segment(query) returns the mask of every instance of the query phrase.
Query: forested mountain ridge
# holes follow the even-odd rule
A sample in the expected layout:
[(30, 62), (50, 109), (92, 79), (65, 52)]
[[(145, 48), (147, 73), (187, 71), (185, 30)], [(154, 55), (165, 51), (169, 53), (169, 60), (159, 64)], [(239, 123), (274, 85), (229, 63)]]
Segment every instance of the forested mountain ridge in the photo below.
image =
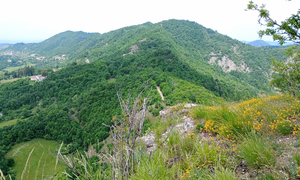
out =
[[(1, 49), (0, 50), (0, 54), (5, 52), (14, 53), (11, 55), (19, 57), (22, 61), (26, 61), (36, 65), (36, 67), (42, 68), (43, 67), (56, 67), (54, 66), (60, 67), (64, 66), (65, 62), (73, 58), (83, 51), (93, 46), (95, 42), (92, 40), (90, 41), (88, 40), (100, 34), (98, 33), (86, 33), (81, 31), (75, 32), (70, 31), (66, 31), (53, 36), (39, 43), (30, 43), (26, 44), (22, 43), (13, 44)], [(60, 56), (59, 60), (55, 59)], [(61, 58), (63, 54), (65, 57)]]
[[(97, 36), (101, 41), (91, 48), (73, 59), (76, 63), (85, 62), (86, 58), (91, 62), (100, 60), (104, 60), (113, 56), (125, 56), (130, 53), (133, 46), (140, 48), (145, 44), (154, 50), (157, 43), (164, 43), (166, 47), (171, 47), (172, 51), (175, 52), (179, 59), (187, 63), (193, 68), (200, 72), (211, 75), (223, 81), (229, 82), (239, 89), (242, 89), (249, 84), (253, 87), (270, 92), (271, 90), (268, 84), (270, 76), (270, 57), (274, 57), (282, 61), (286, 60), (284, 53), (285, 48), (274, 49), (269, 47), (254, 47), (250, 46), (206, 28), (196, 23), (187, 21), (170, 20), (159, 23), (127, 27), (108, 33)], [(136, 55), (142, 52), (136, 51)]]
[[(159, 111), (165, 105), (173, 105), (183, 102), (191, 102), (205, 105), (218, 104), (225, 100), (239, 100), (257, 96), (258, 93), (271, 93), (272, 91), (268, 84), (270, 62), (268, 58), (273, 56), (280, 60), (285, 60), (283, 49), (259, 48), (250, 46), (189, 21), (168, 20), (155, 24), (147, 23), (140, 25), (127, 27), (103, 34), (95, 34), (83, 40), (81, 32), (75, 33), (73, 41), (64, 40), (63, 35), (70, 34), (70, 40), (73, 32), (62, 33), (43, 42), (43, 46), (19, 44), (3, 49), (7, 51), (24, 50), (25, 47), (35, 48), (37, 52), (59, 55), (64, 51), (70, 58), (63, 61), (60, 65), (69, 66), (56, 72), (50, 73), (46, 79), (41, 82), (33, 83), (28, 79), (24, 79), (0, 85), (0, 113), (4, 114), (0, 118), (0, 122), (18, 119), (17, 124), (0, 128), (0, 151), (7, 152), (14, 144), (39, 137), (69, 144), (68, 150), (71, 152), (77, 149), (86, 150), (89, 145), (105, 139), (109, 134), (109, 130), (103, 123), (110, 124), (113, 117), (117, 117), (121, 112), (116, 94), (119, 89), (124, 96), (130, 91), (133, 97), (148, 84), (146, 95), (152, 87), (150, 105), (148, 111), (157, 116)], [(158, 85), (166, 99), (162, 101), (156, 89)], [(68, 49), (70, 42), (76, 43)], [(73, 55), (72, 50), (76, 50)]]
[[(32, 64), (34, 64), (38, 67), (45, 67), (49, 66), (54, 68), (68, 66), (70, 62), (79, 63), (84, 63), (88, 58), (88, 62), (92, 62), (100, 60), (105, 60), (113, 56), (125, 56), (131, 51), (131, 47), (142, 43), (152, 37), (159, 37), (160, 41), (154, 42), (152, 39), (152, 43), (165, 43), (167, 46), (172, 45), (172, 51), (176, 52), (181, 61), (186, 62), (198, 71), (210, 74), (219, 79), (225, 81), (229, 81), (236, 86), (242, 85), (237, 89), (243, 89), (244, 85), (243, 82), (257, 88), (267, 91), (271, 90), (268, 85), (268, 80), (270, 77), (270, 57), (274, 57), (282, 61), (286, 60), (284, 53), (284, 48), (275, 49), (268, 47), (254, 47), (250, 46), (206, 28), (196, 23), (182, 20), (168, 20), (159, 23), (153, 24), (149, 22), (144, 24), (122, 28), (117, 30), (102, 34), (93, 33), (75, 32), (68, 31), (54, 36), (40, 43), (28, 44), (19, 44), (11, 45), (0, 52), (12, 51), (36, 53), (41, 56), (46, 56), (44, 60), (34, 60)], [(54, 56), (60, 56), (58, 61)], [(60, 57), (65, 54), (66, 59)]]
[(70, 31), (66, 31), (53, 36), (39, 43), (28, 43), (30, 44), (19, 43), (8, 46), (5, 50), (6, 51), (19, 51), (37, 53), (43, 56), (52, 56), (64, 54), (76, 54), (76, 50), (75, 52), (70, 52), (74, 47), (75, 46), (76, 48), (76, 44), (100, 34), (98, 33), (86, 33), (81, 31), (75, 32)]

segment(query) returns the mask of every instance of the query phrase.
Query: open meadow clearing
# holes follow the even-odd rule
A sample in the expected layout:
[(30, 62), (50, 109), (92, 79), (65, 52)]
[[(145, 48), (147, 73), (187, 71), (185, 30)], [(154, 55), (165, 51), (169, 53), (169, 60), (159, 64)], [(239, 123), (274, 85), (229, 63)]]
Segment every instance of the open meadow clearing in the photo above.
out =
[(0, 128), (3, 128), (1, 127), (12, 125), (17, 123), (17, 119), (13, 119), (15, 120), (5, 121), (0, 123)]

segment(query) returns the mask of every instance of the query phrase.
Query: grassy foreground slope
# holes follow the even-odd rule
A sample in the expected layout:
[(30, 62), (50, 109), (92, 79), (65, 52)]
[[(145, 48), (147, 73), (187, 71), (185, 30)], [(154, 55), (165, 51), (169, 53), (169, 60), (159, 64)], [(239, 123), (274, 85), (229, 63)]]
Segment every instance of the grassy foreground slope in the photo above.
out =
[[(239, 179), (243, 178), (260, 179), (295, 179), (299, 178), (300, 172), (300, 152), (299, 148), (300, 128), (299, 124), (300, 108), (300, 104), (299, 100), (287, 95), (283, 96), (277, 95), (264, 98), (253, 99), (235, 104), (224, 104), (220, 107), (196, 107), (190, 115), (194, 118), (197, 125), (196, 131), (184, 137), (180, 137), (175, 133), (171, 135), (172, 143), (168, 142), (165, 148), (168, 150), (161, 149), (159, 156), (163, 158), (162, 162), (166, 161), (177, 156), (182, 157), (182, 160), (170, 169), (166, 168), (163, 171), (167, 177), (173, 177), (177, 175), (182, 179), (224, 179)], [(145, 172), (146, 167), (140, 166), (139, 171), (133, 178), (141, 177), (150, 178), (146, 175), (142, 176)], [(204, 118), (204, 122), (200, 119)]]
[[(16, 173), (16, 179), (21, 179), (21, 176), (25, 167), (26, 162), (31, 151), (34, 149), (32, 153), (28, 162), (28, 166), (26, 171), (24, 175), (24, 179), (35, 179), (35, 176), (39, 179), (42, 179), (43, 168), (45, 164), (44, 173), (44, 179), (50, 179), (55, 173), (55, 165), (56, 161), (54, 156), (48, 155), (49, 151), (54, 154), (57, 147), (59, 149), (59, 143), (55, 141), (51, 141), (43, 139), (37, 138), (28, 142), (20, 143), (13, 146), (11, 150), (6, 154), (6, 158), (14, 158), (15, 162), (14, 169)], [(57, 172), (62, 172), (65, 167), (59, 164), (58, 164), (57, 168), (60, 170)], [(40, 165), (38, 165), (40, 161)], [(37, 172), (37, 176), (36, 175)]]
[[(299, 99), (286, 95), (276, 95), (263, 98), (258, 98), (245, 101), (238, 103), (224, 103), (220, 106), (200, 106), (196, 107), (190, 111), (182, 111), (183, 105), (168, 107), (174, 113), (164, 118), (154, 117), (147, 122), (148, 129), (145, 135), (154, 135), (154, 147), (142, 143), (136, 146), (138, 154), (135, 158), (134, 171), (130, 174), (128, 179), (134, 180), (145, 179), (143, 180), (160, 179), (178, 179), (182, 180), (191, 179), (227, 180), (250, 179), (264, 180), (299, 179), (300, 175), (300, 103)], [(103, 163), (112, 160), (105, 154), (98, 154), (99, 163), (93, 161), (93, 165), (98, 164), (98, 167), (93, 167), (95, 171), (88, 169), (88, 173), (80, 172), (85, 179), (113, 179), (112, 174), (113, 168), (109, 162), (103, 167)], [(182, 122), (183, 120), (180, 114), (174, 112), (183, 113), (183, 118), (190, 116), (196, 126), (193, 132), (186, 132), (181, 129), (177, 130), (172, 128)], [(90, 166), (78, 163), (75, 165), (82, 170)], [(66, 179), (65, 174), (58, 174), (58, 179)], [(163, 134), (167, 132), (167, 138)], [(115, 175), (121, 178), (120, 174)]]

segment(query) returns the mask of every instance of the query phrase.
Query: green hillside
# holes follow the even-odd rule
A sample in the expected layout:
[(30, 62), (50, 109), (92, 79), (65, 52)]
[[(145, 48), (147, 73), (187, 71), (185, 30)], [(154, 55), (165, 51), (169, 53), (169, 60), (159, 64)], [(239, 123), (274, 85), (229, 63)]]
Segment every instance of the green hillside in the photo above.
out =
[[(96, 43), (92, 40), (88, 40), (100, 34), (98, 33), (87, 33), (79, 31), (79, 32), (66, 31), (62, 33), (55, 35), (46, 40), (39, 43), (28, 43), (30, 44), (19, 43), (7, 46), (4, 48), (0, 49), (0, 53), (5, 53), (9, 52), (9, 53), (13, 52), (12, 59), (18, 59), (23, 61), (23, 63), (29, 62), (37, 65), (35, 66), (40, 68), (47, 67), (59, 67), (63, 65), (67, 61), (73, 58), (83, 51), (94, 45)], [(39, 57), (45, 57), (41, 60), (35, 58)], [(55, 59), (55, 57), (61, 57), (61, 59)], [(66, 55), (63, 58), (62, 55)], [(10, 58), (11, 56), (4, 58)], [(0, 65), (0, 70), (2, 68)], [(1, 61), (1, 55), (0, 58)]]
[[(187, 63), (196, 71), (211, 75), (215, 78), (235, 86), (236, 89), (248, 90), (254, 91), (255, 88), (270, 92), (271, 90), (268, 84), (268, 80), (270, 77), (270, 57), (274, 57), (279, 60), (283, 61), (287, 59), (284, 53), (285, 48), (274, 49), (269, 47), (253, 47), (240, 42), (206, 28), (196, 23), (187, 21), (170, 20), (159, 23), (135, 26), (121, 29), (101, 35), (97, 38), (104, 39), (87, 51), (77, 57), (72, 61), (84, 63), (87, 58), (91, 62), (109, 59), (112, 57), (127, 55), (131, 51), (130, 47), (137, 45), (140, 51), (135, 53), (137, 55), (141, 54), (148, 49), (157, 50), (157, 44), (163, 44), (172, 50), (181, 61)], [(219, 60), (223, 65), (219, 66)]]
[[(110, 125), (113, 117), (118, 117), (121, 113), (120, 103), (116, 94), (119, 90), (125, 98), (130, 91), (133, 98), (148, 84), (145, 94), (150, 93), (151, 99), (148, 111), (156, 116), (163, 107), (185, 102), (197, 103), (204, 105), (220, 105), (223, 101), (246, 100), (259, 94), (269, 94), (274, 92), (268, 84), (270, 73), (270, 57), (273, 56), (282, 61), (286, 59), (283, 48), (274, 49), (266, 47), (260, 48), (250, 46), (206, 28), (194, 22), (173, 20), (169, 20), (155, 24), (147, 23), (135, 26), (127, 27), (104, 34), (92, 34), (80, 32), (67, 32), (56, 35), (43, 42), (36, 44), (18, 44), (7, 47), (4, 51), (16, 51), (16, 57), (35, 53), (41, 56), (49, 56), (42, 60), (26, 59), (25, 62), (33, 62), (38, 67), (51, 66), (59, 61), (58, 66), (66, 66), (57, 72), (51, 73), (41, 82), (34, 83), (28, 78), (0, 85), (0, 113), (4, 114), (0, 118), (0, 122), (9, 122), (14, 119), (26, 119), (26, 121), (19, 121), (14, 125), (2, 127), (0, 131), (0, 153), (7, 153), (15, 144), (31, 140), (35, 138), (42, 138), (70, 144), (67, 152), (73, 152), (77, 149), (82, 152), (87, 150), (88, 146), (104, 140), (109, 136), (109, 128), (105, 125)], [(6, 167), (6, 174), (10, 165), (7, 160), (0, 158), (0, 165)], [(52, 56), (61, 55), (66, 54), (66, 59), (56, 60)], [(156, 88), (159, 86), (165, 98), (163, 101)]]
[[(40, 43), (32, 44), (18, 44), (12, 45), (0, 52), (16, 52), (18, 57), (22, 55), (22, 59), (29, 59), (23, 62), (29, 61), (39, 67), (50, 67), (54, 68), (67, 66), (71, 62), (78, 63), (84, 63), (87, 59), (91, 62), (102, 60), (106, 60), (114, 56), (125, 55), (131, 51), (130, 47), (137, 44), (139, 48), (145, 48), (138, 45), (146, 44), (154, 50), (153, 43), (163, 43), (167, 46), (171, 47), (173, 52), (176, 52), (179, 58), (190, 65), (198, 71), (210, 74), (221, 80), (230, 81), (230, 84), (238, 84), (245, 82), (256, 88), (266, 91), (270, 91), (268, 84), (268, 80), (270, 77), (270, 63), (269, 58), (272, 57), (282, 61), (286, 60), (284, 53), (285, 48), (274, 49), (270, 47), (253, 47), (213, 31), (193, 22), (178, 20), (168, 20), (157, 24), (147, 23), (140, 25), (127, 27), (103, 34), (75, 32), (68, 31), (54, 36)], [(37, 60), (33, 58), (24, 57), (27, 51), (27, 55), (34, 53), (38, 56), (45, 56), (45, 60)], [(60, 56), (66, 55), (64, 59), (58, 60), (54, 58)], [(236, 85), (238, 89), (242, 89), (246, 85)], [(160, 39), (157, 42), (152, 39)], [(22, 51), (24, 54), (17, 54)]]

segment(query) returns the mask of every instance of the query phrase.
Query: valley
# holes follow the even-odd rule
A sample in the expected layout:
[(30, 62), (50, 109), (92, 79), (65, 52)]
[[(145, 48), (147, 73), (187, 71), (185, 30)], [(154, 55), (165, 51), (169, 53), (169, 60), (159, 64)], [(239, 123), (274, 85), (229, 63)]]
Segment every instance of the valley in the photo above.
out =
[[(269, 96), (278, 94), (269, 84), (272, 75), (271, 64), (271, 56), (284, 63), (288, 58), (285, 54), (287, 47), (274, 48), (270, 47), (253, 47), (193, 22), (173, 19), (153, 24), (149, 22), (139, 25), (122, 28), (104, 34), (66, 31), (39, 43), (5, 45), (0, 50), (0, 67), (0, 78), (5, 79), (0, 82), (0, 154), (7, 154), (0, 161), (0, 168), (5, 175), (12, 174), (16, 179), (20, 179), (29, 154), (33, 148), (35, 149), (30, 159), (30, 173), (23, 176), (34, 179), (36, 171), (40, 180), (43, 165), (49, 147), (53, 154), (57, 154), (59, 144), (63, 143), (62, 150), (63, 155), (79, 156), (87, 159), (88, 163), (96, 162), (103, 150), (111, 151), (112, 142), (106, 143), (108, 137), (112, 138), (110, 128), (114, 121), (121, 118), (124, 111), (120, 106), (120, 96), (125, 100), (128, 94), (129, 101), (133, 102), (140, 92), (145, 89), (140, 99), (149, 96), (146, 110), (147, 114), (142, 131), (143, 135), (154, 133), (158, 144), (170, 150), (158, 149), (161, 154), (154, 153), (154, 158), (161, 158), (164, 162), (158, 166), (170, 174), (158, 175), (160, 179), (176, 177), (182, 179), (188, 177), (189, 172), (202, 168), (206, 171), (205, 167), (215, 167), (227, 161), (216, 157), (225, 155), (230, 163), (239, 163), (232, 159), (242, 158), (247, 152), (240, 156), (232, 149), (241, 145), (234, 142), (239, 134), (247, 135), (253, 132), (262, 133), (263, 138), (267, 138), (270, 127), (276, 123), (277, 130), (284, 136), (297, 131), (298, 125), (291, 122), (286, 124), (277, 122), (277, 111), (284, 112), (282, 109), (292, 106), (292, 110), (286, 110), (286, 118), (295, 118), (298, 123), (299, 103), (291, 97)], [(181, 112), (195, 123), (194, 131), (183, 137), (178, 137), (178, 134), (170, 134), (168, 142), (162, 142), (160, 137), (165, 130), (183, 120), (181, 115), (175, 116), (175, 112)], [(89, 174), (98, 173), (102, 180), (109, 176), (112, 167), (105, 161), (94, 167)], [(48, 156), (45, 176), (48, 180), (55, 174), (55, 158)], [(201, 155), (203, 148), (213, 149), (213, 158), (196, 161), (187, 158), (198, 158), (194, 154)], [(131, 178), (139, 179), (147, 170), (136, 167), (137, 171)], [(34, 75), (43, 75), (47, 76), (43, 81), (35, 82), (28, 78)], [(198, 144), (192, 140), (201, 138), (204, 134), (213, 140)], [(170, 108), (173, 113), (166, 118), (160, 116), (161, 110)], [(195, 103), (197, 107), (182, 111), (181, 106), (186, 103)], [(252, 110), (241, 123), (230, 121), (243, 117), (242, 112)], [(61, 172), (66, 166), (60, 165), (57, 178), (65, 179)], [(184, 145), (185, 141), (191, 143), (192, 155)], [(172, 158), (179, 164), (166, 168)], [(265, 107), (269, 102), (274, 106), (271, 113)], [(258, 96), (277, 98), (259, 100)], [(155, 162), (151, 159), (151, 167), (156, 169)], [(15, 159), (14, 167), (12, 164), (10, 158)], [(286, 130), (283, 125), (293, 127)], [(37, 171), (37, 164), (40, 160), (41, 164)], [(175, 150), (182, 149), (183, 155)], [(147, 159), (147, 153), (140, 156)], [(153, 179), (149, 174), (145, 179)], [(248, 173), (253, 170), (251, 164)], [(85, 167), (77, 167), (82, 171)], [(251, 118), (251, 123), (245, 120)], [(220, 145), (226, 140), (226, 145)], [(40, 143), (46, 148), (41, 148)], [(202, 177), (197, 175), (195, 179)]]

